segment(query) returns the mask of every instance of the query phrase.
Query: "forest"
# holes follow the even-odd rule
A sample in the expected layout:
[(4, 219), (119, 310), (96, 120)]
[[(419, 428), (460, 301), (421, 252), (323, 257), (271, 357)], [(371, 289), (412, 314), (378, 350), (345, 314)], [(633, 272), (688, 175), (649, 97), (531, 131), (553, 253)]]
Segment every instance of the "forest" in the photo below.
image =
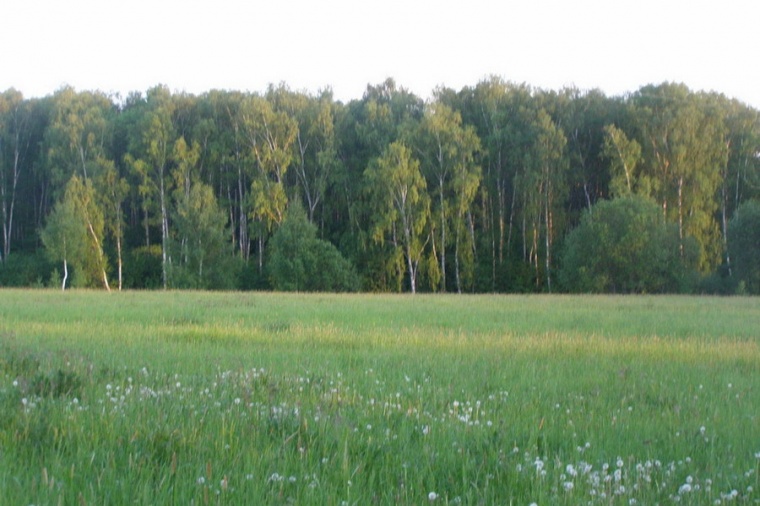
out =
[(648, 85), (626, 95), (610, 97), (598, 90), (543, 90), (493, 77), (458, 91), (441, 86), (425, 101), (391, 80), (368, 86), (362, 98), (342, 103), (328, 89), (313, 94), (274, 84), (262, 93), (215, 90), (196, 96), (159, 86), (124, 97), (64, 87), (43, 98), (29, 98), (12, 88), (0, 94), (0, 200), (3, 237), (0, 253), (0, 286), (90, 287), (108, 289), (186, 289), (415, 292), (760, 293), (760, 111), (716, 92), (696, 92), (677, 82)]

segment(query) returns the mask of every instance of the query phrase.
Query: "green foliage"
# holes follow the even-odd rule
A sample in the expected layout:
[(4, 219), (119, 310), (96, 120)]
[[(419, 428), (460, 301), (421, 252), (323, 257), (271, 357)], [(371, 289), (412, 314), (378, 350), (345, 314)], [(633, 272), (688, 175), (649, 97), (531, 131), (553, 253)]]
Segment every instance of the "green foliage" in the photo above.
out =
[(233, 261), (227, 239), (227, 217), (224, 211), (219, 208), (211, 187), (197, 181), (189, 189), (189, 193), (179, 192), (174, 220), (178, 235), (175, 259), (177, 263), (171, 270), (172, 285), (181, 288), (229, 289), (235, 287), (234, 276), (236, 269), (232, 268)]
[(273, 289), (282, 291), (333, 292), (356, 291), (359, 287), (358, 277), (354, 268), (331, 243), (317, 238), (317, 228), (308, 221), (305, 211), (300, 205), (291, 204), (286, 217), (281, 226), (273, 236), (270, 243), (270, 258), (267, 264), (267, 270)]
[(728, 245), (732, 270), (734, 275), (739, 283), (743, 282), (746, 293), (760, 294), (760, 200), (750, 200), (739, 206), (729, 223), (728, 236)]
[(566, 241), (560, 278), (564, 287), (569, 290), (579, 292), (650, 293), (677, 292), (683, 290), (683, 283), (688, 279), (687, 260), (680, 257), (678, 231), (674, 226), (663, 223), (661, 210), (655, 203), (643, 197), (631, 196), (600, 202), (584, 214), (578, 227), (571, 232)]
[[(64, 256), (72, 264), (71, 285), (108, 286), (109, 276), (119, 280), (119, 287), (154, 287), (153, 257), (141, 249), (160, 244), (161, 287), (268, 287), (269, 240), (281, 225), (291, 203), (299, 200), (310, 221), (356, 268), (364, 288), (375, 291), (436, 290), (522, 292), (550, 291), (562, 241), (597, 201), (636, 194), (655, 200), (666, 222), (677, 226), (679, 255), (703, 277), (699, 289), (725, 291), (733, 278), (715, 273), (721, 263), (728, 268), (727, 222), (741, 204), (760, 195), (760, 112), (717, 93), (696, 92), (680, 84), (647, 85), (624, 97), (608, 97), (597, 90), (543, 90), (493, 77), (461, 90), (438, 88), (427, 103), (390, 79), (367, 88), (363, 98), (345, 103), (335, 100), (329, 89), (313, 95), (278, 85), (261, 92), (215, 91), (196, 96), (159, 86), (117, 100), (103, 93), (63, 88), (43, 99), (26, 99), (13, 88), (0, 94), (0, 218), (2, 222), (2, 262), (46, 248), (55, 259), (60, 277), (67, 276)], [(61, 203), (75, 175), (81, 184), (69, 198), (87, 232), (81, 254), (63, 255), (51, 236), (66, 214)], [(208, 188), (217, 210), (191, 204), (191, 189), (198, 184)], [(198, 242), (194, 227), (211, 215), (217, 229)], [(50, 279), (51, 269), (43, 266), (34, 275), (15, 276), (38, 286)], [(226, 245), (219, 254), (209, 252), (221, 233)], [(675, 271), (671, 276), (692, 284), (695, 278)], [(50, 224), (46, 242), (40, 242), (40, 231)], [(696, 244), (696, 261), (689, 250)]]
[(69, 262), (75, 267), (79, 287), (102, 285), (108, 289), (107, 273), (108, 263), (102, 248), (104, 229), (104, 219), (102, 211), (95, 201), (96, 194), (90, 180), (83, 181), (77, 176), (73, 176), (67, 185), (62, 200), (58, 202), (41, 234), (41, 238), (52, 261), (62, 261), (66, 272)]
[[(419, 265), (424, 255), (424, 250), (429, 238), (426, 233), (428, 221), (430, 217), (430, 198), (427, 192), (427, 184), (420, 170), (420, 162), (412, 156), (411, 150), (402, 142), (394, 142), (387, 147), (382, 156), (376, 159), (364, 173), (365, 186), (371, 212), (371, 236), (373, 241), (379, 245), (388, 244), (394, 246), (390, 258), (396, 258), (402, 254), (405, 261), (411, 293), (416, 293), (416, 284)], [(397, 263), (392, 261), (389, 266)]]
[[(47, 281), (53, 269), (49, 255), (44, 251), (37, 251), (32, 253), (11, 255), (5, 262), (0, 263), (0, 287), (30, 287), (43, 284)], [(60, 280), (56, 287), (60, 289)]]
[(150, 247), (144, 246), (132, 249), (128, 253), (125, 259), (126, 271), (124, 282), (124, 287), (129, 288), (139, 288), (156, 289), (161, 288), (162, 284), (161, 253), (161, 245), (151, 245)]

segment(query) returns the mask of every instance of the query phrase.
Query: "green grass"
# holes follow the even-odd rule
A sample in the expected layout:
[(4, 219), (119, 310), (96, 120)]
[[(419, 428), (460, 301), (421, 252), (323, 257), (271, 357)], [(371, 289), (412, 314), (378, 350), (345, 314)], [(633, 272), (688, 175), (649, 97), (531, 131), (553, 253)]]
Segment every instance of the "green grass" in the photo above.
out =
[(756, 503), (760, 502), (760, 300), (749, 298), (650, 297), (301, 295), (173, 292), (98, 293), (0, 290), (0, 494), (6, 504), (505, 504)]

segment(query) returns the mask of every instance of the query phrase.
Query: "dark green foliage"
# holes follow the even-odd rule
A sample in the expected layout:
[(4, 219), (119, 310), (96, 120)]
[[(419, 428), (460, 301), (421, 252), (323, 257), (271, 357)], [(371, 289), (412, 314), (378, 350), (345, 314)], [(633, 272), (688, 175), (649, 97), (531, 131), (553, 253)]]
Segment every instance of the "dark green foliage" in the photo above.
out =
[(694, 257), (695, 245), (689, 241), (682, 259), (679, 247), (678, 228), (671, 224), (664, 224), (661, 209), (651, 200), (637, 196), (630, 196), (607, 201), (601, 201), (583, 214), (580, 225), (569, 234), (566, 241), (560, 279), (565, 289), (578, 292), (647, 293), (680, 292), (689, 278), (688, 260)]
[(161, 246), (160, 244), (147, 247), (145, 246), (136, 248), (130, 251), (125, 259), (125, 275), (124, 286), (127, 288), (144, 288), (155, 289), (161, 287)]
[(0, 287), (19, 287), (42, 286), (49, 280), (53, 267), (44, 251), (40, 250), (32, 253), (20, 253), (9, 256), (5, 263), (0, 263)]
[(286, 218), (281, 226), (271, 239), (270, 258), (266, 269), (274, 289), (284, 291), (329, 291), (338, 292), (358, 290), (359, 284), (358, 277), (353, 267), (331, 243), (318, 239), (316, 227), (308, 221), (303, 208), (299, 205), (291, 205)]
[(760, 294), (760, 202), (756, 200), (750, 200), (739, 206), (729, 223), (728, 236), (728, 244), (732, 270), (741, 290), (753, 294)]

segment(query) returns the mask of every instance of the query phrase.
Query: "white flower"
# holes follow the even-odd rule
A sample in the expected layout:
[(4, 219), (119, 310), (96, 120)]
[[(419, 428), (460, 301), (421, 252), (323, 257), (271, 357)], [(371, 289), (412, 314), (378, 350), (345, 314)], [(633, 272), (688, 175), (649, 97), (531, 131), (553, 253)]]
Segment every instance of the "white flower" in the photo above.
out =
[(197, 479), (197, 484), (201, 485), (205, 484), (205, 478), (202, 476)]
[(568, 492), (572, 491), (574, 487), (574, 483), (570, 481), (568, 481), (563, 483), (563, 486), (566, 492)]
[(434, 501), (438, 498), (438, 494), (434, 493), (436, 492), (431, 491), (428, 495), (428, 498), (430, 502)]

